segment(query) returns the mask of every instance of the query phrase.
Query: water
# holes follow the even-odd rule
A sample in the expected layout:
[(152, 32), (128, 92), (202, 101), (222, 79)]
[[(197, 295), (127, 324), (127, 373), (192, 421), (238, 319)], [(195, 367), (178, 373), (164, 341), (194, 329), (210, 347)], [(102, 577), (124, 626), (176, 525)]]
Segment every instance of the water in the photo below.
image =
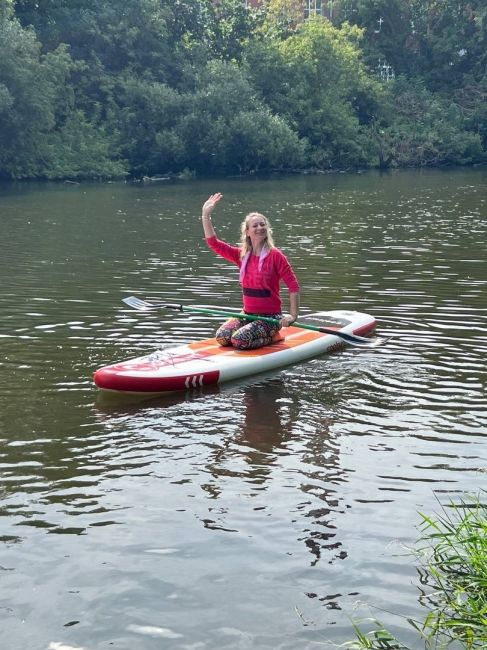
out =
[[(0, 356), (0, 611), (1, 647), (10, 650), (61, 650), (65, 648), (136, 650), (308, 649), (330, 647), (354, 637), (349, 619), (375, 615), (409, 643), (416, 643), (404, 616), (426, 616), (419, 602), (417, 563), (403, 548), (418, 539), (419, 512), (436, 513), (442, 504), (487, 487), (485, 370), (487, 297), (485, 265), (487, 178), (486, 170), (350, 174), (145, 185), (13, 185), (0, 188), (2, 230)], [(393, 337), (385, 347), (367, 351), (353, 348), (278, 372), (221, 387), (131, 404), (102, 400), (91, 383), (92, 372), (101, 365), (213, 334), (217, 319), (177, 313), (140, 314), (125, 307), (120, 298), (133, 294), (187, 304), (239, 307), (240, 297), (234, 269), (204, 247), (199, 218), (202, 201), (215, 190), (225, 193), (213, 219), (221, 237), (235, 242), (242, 215), (257, 209), (271, 217), (277, 242), (291, 259), (303, 286), (303, 313), (329, 308), (359, 309), (376, 316), (380, 333)]]

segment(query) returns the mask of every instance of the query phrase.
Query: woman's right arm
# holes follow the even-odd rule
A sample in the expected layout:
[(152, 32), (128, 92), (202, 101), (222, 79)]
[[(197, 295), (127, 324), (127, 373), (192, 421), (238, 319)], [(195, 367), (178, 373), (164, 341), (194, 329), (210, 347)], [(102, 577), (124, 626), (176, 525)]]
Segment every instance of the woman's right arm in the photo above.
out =
[(211, 216), (214, 209), (216, 205), (221, 199), (223, 195), (221, 193), (217, 193), (210, 196), (204, 204), (202, 210), (202, 221), (204, 232), (205, 238), (208, 239), (216, 236), (216, 234), (211, 220)]
[(202, 211), (202, 220), (205, 238), (207, 244), (213, 251), (227, 260), (239, 266), (240, 264), (240, 249), (225, 242), (218, 239), (211, 221), (211, 215), (213, 210), (222, 197), (222, 193), (217, 193), (213, 195), (204, 203)]

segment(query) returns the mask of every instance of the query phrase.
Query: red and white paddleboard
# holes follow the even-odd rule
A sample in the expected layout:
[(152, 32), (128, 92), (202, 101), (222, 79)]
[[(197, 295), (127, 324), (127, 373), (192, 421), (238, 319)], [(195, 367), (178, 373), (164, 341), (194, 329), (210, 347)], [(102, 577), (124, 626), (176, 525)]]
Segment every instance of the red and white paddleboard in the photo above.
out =
[[(333, 335), (291, 326), (281, 331), (283, 337), (270, 345), (254, 350), (240, 351), (230, 347), (220, 347), (214, 338), (199, 341), (154, 352), (148, 355), (100, 368), (94, 375), (94, 382), (101, 390), (132, 394), (158, 394), (216, 384), (272, 370), (305, 360), (337, 349), (345, 345), (344, 341)], [(375, 330), (376, 322), (372, 316), (361, 312), (335, 310), (310, 314), (300, 320), (303, 324), (336, 329), (344, 332), (363, 336), (370, 334)]]

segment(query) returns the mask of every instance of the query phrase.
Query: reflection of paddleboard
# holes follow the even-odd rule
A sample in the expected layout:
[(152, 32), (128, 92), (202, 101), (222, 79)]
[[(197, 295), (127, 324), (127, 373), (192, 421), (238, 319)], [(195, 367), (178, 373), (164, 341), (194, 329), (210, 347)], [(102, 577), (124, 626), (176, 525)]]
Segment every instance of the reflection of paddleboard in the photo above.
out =
[[(158, 351), (151, 354), (101, 368), (94, 373), (94, 381), (97, 387), (104, 390), (126, 393), (153, 394), (182, 390), (220, 383), (282, 367), (343, 347), (345, 342), (335, 336), (291, 326), (282, 331), (283, 338), (270, 345), (254, 350), (240, 351), (230, 347), (222, 347), (212, 338)], [(311, 314), (301, 319), (302, 323), (320, 327), (334, 328), (351, 334), (366, 335), (373, 332), (376, 324), (374, 318), (364, 313), (345, 311), (330, 311)]]

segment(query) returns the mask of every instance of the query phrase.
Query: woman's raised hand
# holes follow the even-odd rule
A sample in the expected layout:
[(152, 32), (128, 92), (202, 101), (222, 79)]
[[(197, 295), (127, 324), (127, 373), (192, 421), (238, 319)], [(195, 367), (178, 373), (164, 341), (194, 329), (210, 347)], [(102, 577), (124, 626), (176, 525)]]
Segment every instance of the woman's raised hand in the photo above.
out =
[(209, 217), (214, 209), (217, 203), (222, 199), (223, 195), (220, 193), (215, 193), (208, 198), (204, 204), (202, 210), (202, 215), (205, 217)]

